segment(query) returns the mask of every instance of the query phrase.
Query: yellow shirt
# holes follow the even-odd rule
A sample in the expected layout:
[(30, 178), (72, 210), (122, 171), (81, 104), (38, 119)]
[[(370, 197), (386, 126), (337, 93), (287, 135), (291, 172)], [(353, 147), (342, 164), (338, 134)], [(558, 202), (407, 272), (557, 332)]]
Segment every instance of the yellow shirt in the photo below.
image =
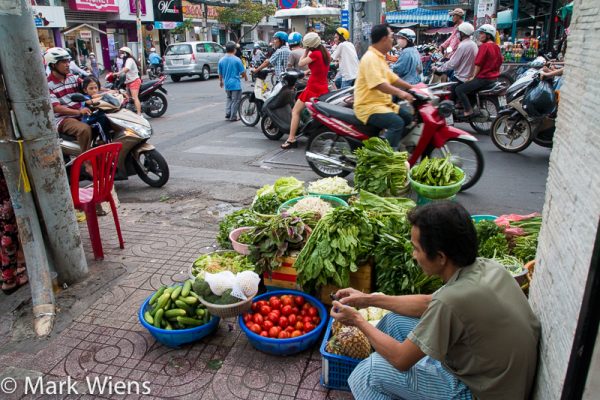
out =
[(372, 114), (387, 113), (398, 113), (400, 107), (392, 101), (392, 95), (381, 92), (375, 88), (382, 83), (387, 83), (392, 84), (400, 79), (390, 68), (387, 63), (383, 54), (371, 46), (360, 61), (358, 73), (355, 83), (354, 92), (354, 110), (357, 118), (366, 124), (368, 119)]

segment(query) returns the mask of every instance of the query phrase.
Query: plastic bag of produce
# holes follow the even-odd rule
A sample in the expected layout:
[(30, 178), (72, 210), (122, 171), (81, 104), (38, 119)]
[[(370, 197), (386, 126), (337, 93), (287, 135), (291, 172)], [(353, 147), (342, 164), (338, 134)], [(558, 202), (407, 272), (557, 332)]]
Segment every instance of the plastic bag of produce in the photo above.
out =
[(246, 300), (249, 298), (254, 297), (257, 293), (260, 280), (260, 276), (252, 271), (244, 271), (237, 274), (232, 289), (232, 296), (236, 297), (242, 300)]
[(556, 99), (554, 89), (551, 83), (547, 81), (539, 81), (539, 83), (528, 90), (523, 100), (523, 107), (530, 116), (535, 117), (541, 117), (552, 113), (555, 109)]
[(225, 290), (233, 288), (235, 281), (235, 275), (230, 271), (223, 271), (215, 274), (209, 273), (205, 273), (204, 279), (208, 283), (213, 294), (221, 296)]

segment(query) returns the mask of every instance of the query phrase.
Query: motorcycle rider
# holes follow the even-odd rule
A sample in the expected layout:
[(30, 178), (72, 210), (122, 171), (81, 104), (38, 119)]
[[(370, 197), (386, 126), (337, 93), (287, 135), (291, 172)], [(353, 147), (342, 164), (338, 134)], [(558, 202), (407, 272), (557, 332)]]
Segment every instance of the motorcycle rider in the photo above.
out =
[(294, 32), (288, 36), (288, 44), (291, 51), (288, 59), (287, 68), (292, 69), (300, 70), (304, 72), (308, 71), (308, 66), (305, 65), (301, 67), (299, 64), (300, 59), (303, 57), (305, 52), (301, 45), (302, 43), (302, 36), (299, 32)]
[(162, 59), (153, 46), (150, 50), (150, 54), (148, 55), (149, 65), (150, 63), (150, 68), (155, 68), (157, 72), (162, 70)]
[(374, 25), (371, 32), (371, 45), (360, 61), (357, 77), (354, 88), (354, 110), (357, 117), (363, 123), (387, 130), (385, 136), (392, 147), (396, 148), (404, 134), (405, 125), (409, 124), (412, 120), (412, 115), (406, 111), (400, 109), (398, 105), (393, 102), (392, 97), (394, 95), (402, 99), (410, 101), (414, 100), (413, 96), (400, 89), (409, 89), (413, 87), (393, 73), (387, 64), (385, 56), (393, 46), (393, 33), (387, 24)]
[(475, 67), (471, 77), (463, 84), (456, 87), (455, 91), (456, 95), (463, 105), (465, 117), (472, 115), (476, 116), (473, 111), (468, 95), (476, 91), (484, 89), (491, 86), (496, 81), (500, 74), (500, 67), (503, 61), (499, 46), (495, 44), (496, 30), (491, 24), (484, 24), (479, 29), (479, 39), (481, 43), (474, 63)]
[(403, 49), (400, 53), (397, 61), (393, 64), (392, 69), (401, 79), (412, 85), (420, 83), (420, 76), (419, 76), (423, 69), (421, 61), (421, 57), (418, 51), (414, 46), (414, 42), (416, 39), (416, 35), (414, 31), (410, 29), (402, 29), (397, 33), (395, 34), (399, 45)]
[(91, 115), (91, 109), (84, 107), (78, 102), (71, 101), (71, 95), (77, 93), (79, 89), (79, 78), (69, 72), (69, 64), (72, 59), (69, 52), (62, 48), (55, 47), (47, 50), (44, 55), (44, 59), (51, 72), (47, 78), (50, 95), (50, 99), (54, 114), (57, 131), (60, 133), (76, 137), (78, 143), (82, 152), (89, 150), (91, 145), (92, 130), (90, 126), (80, 120), (83, 115)]
[(449, 12), (449, 14), (452, 18), (452, 23), (454, 28), (449, 38), (440, 45), (440, 52), (444, 53), (445, 49), (451, 49), (450, 53), (446, 55), (447, 58), (451, 58), (455, 52), (460, 42), (460, 36), (458, 28), (464, 21), (465, 12), (462, 8), (457, 8)]
[(252, 58), (251, 63), (252, 61), (252, 66), (255, 67), (259, 65), (264, 61), (265, 57), (265, 56), (260, 47), (260, 43), (255, 43), (254, 46), (252, 54)]
[(454, 70), (454, 75), (451, 80), (459, 83), (459, 85), (464, 83), (471, 77), (474, 66), (474, 62), (478, 52), (477, 44), (471, 39), (471, 37), (475, 30), (472, 24), (464, 22), (458, 26), (461, 41), (452, 58), (439, 67), (433, 69), (436, 71), (443, 72), (451, 70)]
[(133, 99), (137, 114), (141, 116), (141, 103), (139, 99), (139, 93), (141, 85), (141, 80), (138, 65), (132, 51), (129, 47), (123, 47), (119, 49), (119, 56), (123, 59), (124, 63), (123, 69), (118, 73), (121, 75), (125, 75), (125, 83), (127, 88), (130, 93), (132, 99)]
[(350, 37), (350, 33), (346, 28), (338, 27), (335, 34), (335, 41), (337, 45), (335, 50), (332, 54), (332, 59), (339, 62), (339, 73), (342, 78), (340, 89), (352, 86), (354, 85), (358, 70), (359, 61), (356, 50), (353, 43), (349, 41)]
[(273, 45), (276, 49), (276, 50), (271, 57), (263, 62), (260, 66), (256, 68), (251, 71), (252, 73), (256, 73), (269, 66), (269, 65), (273, 66), (276, 78), (279, 79), (280, 75), (286, 70), (290, 54), (290, 50), (286, 44), (288, 40), (288, 34), (282, 31), (279, 31), (274, 34), (273, 41)]

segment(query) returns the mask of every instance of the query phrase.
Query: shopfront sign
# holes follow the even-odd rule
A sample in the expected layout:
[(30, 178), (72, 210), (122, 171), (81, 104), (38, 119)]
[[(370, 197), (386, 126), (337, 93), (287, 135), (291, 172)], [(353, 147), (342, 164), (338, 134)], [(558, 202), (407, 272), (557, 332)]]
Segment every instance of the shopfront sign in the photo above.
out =
[(119, 13), (119, 9), (118, 0), (69, 0), (69, 6), (71, 10), (82, 11), (104, 12), (113, 13)]
[(349, 10), (347, 10), (343, 9), (345, 10), (341, 10), (340, 20), (340, 24), (342, 28), (344, 28), (348, 29), (349, 27)]
[(79, 37), (82, 39), (92, 39), (92, 31), (88, 30), (79, 30)]
[(167, 30), (174, 29), (182, 25), (182, 22), (178, 22), (160, 21), (155, 21), (154, 24), (154, 28), (159, 29)]
[[(137, 11), (136, 6), (137, 1), (135, 0), (129, 0), (129, 6), (130, 14), (135, 15), (136, 15)], [(140, 2), (140, 14), (145, 16), (146, 14), (146, 1), (144, 0), (139, 0)]]
[[(179, 22), (183, 21), (182, 2), (181, 0), (153, 0), (154, 13), (154, 17), (155, 21)], [(173, 29), (171, 28), (157, 28), (160, 29)]]
[(400, 10), (405, 10), (418, 8), (418, 0), (400, 0)]
[(497, 11), (497, 4), (496, 0), (479, 0), (476, 14), (475, 23), (477, 29), (484, 24), (489, 24), (496, 25)]
[(64, 8), (56, 6), (32, 6), (33, 15), (34, 23), (37, 28), (63, 28), (67, 26), (65, 17)]
[[(193, 4), (186, 0), (182, 0), (182, 5), (183, 19), (189, 19), (187, 18), (199, 20), (203, 19), (203, 5), (199, 4)], [(211, 6), (207, 6), (207, 19), (212, 20), (217, 20), (220, 7)]]

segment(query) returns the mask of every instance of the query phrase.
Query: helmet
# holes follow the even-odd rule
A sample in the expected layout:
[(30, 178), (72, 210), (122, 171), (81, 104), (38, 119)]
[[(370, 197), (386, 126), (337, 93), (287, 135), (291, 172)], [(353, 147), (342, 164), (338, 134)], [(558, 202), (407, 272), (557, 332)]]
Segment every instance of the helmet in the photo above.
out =
[(321, 46), (321, 39), (317, 33), (315, 32), (309, 32), (304, 36), (303, 41), (303, 46), (308, 49), (310, 49), (317, 48), (320, 44)]
[(406, 28), (399, 30), (399, 32), (395, 35), (397, 36), (403, 38), (412, 43), (416, 40), (416, 35), (414, 31), (410, 29)]
[(151, 48), (150, 49), (151, 52), (155, 52), (157, 50), (153, 47)]
[(479, 27), (478, 31), (489, 35), (493, 37), (497, 36), (496, 35), (496, 31), (495, 27), (489, 24), (485, 24), (480, 27)]
[(347, 29), (342, 27), (338, 27), (336, 30), (336, 33), (341, 36), (346, 40), (349, 40), (350, 38), (350, 33)]
[(286, 42), (288, 41), (288, 35), (287, 33), (282, 31), (279, 31), (275, 33), (273, 37), (280, 40), (285, 43)]
[(253, 49), (259, 49), (261, 47), (259, 43), (254, 43), (253, 47), (255, 48)]
[(54, 47), (47, 50), (44, 55), (44, 60), (47, 65), (51, 65), (63, 60), (71, 60), (72, 58), (69, 52), (62, 48)]
[(470, 36), (474, 33), (475, 29), (474, 29), (473, 25), (467, 22), (463, 22), (458, 26), (457, 30), (465, 35)]
[(297, 32), (291, 33), (288, 38), (288, 43), (291, 45), (299, 45), (302, 41), (302, 36), (300, 33)]
[(91, 56), (95, 57), (95, 53), (94, 52), (90, 52), (89, 54), (90, 58)]
[(119, 52), (123, 52), (128, 54), (129, 56), (134, 57), (132, 50), (128, 47), (121, 47), (119, 50)]

